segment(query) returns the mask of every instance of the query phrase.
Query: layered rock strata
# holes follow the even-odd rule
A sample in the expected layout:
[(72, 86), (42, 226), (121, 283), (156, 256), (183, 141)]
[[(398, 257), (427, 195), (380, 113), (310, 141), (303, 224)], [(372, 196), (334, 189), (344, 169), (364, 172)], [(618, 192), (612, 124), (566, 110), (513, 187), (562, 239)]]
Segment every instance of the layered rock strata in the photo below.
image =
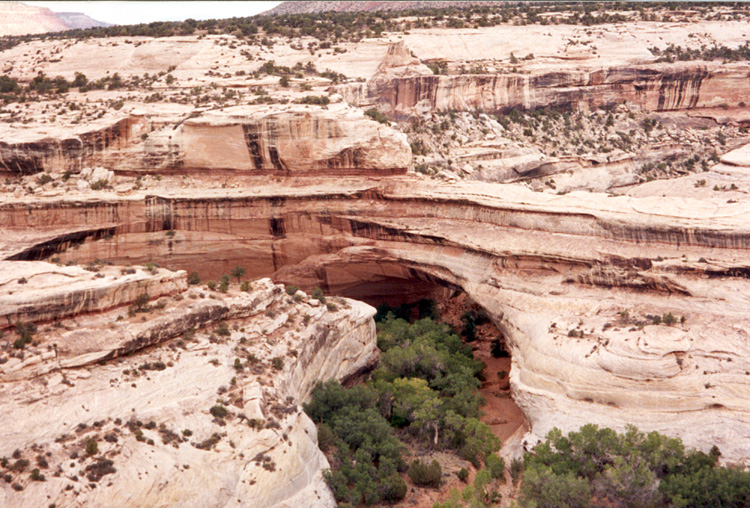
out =
[[(317, 446), (315, 426), (301, 410), (316, 381), (331, 378), (344, 380), (369, 367), (376, 358), (373, 308), (361, 303), (342, 299), (327, 307), (301, 293), (294, 299), (268, 280), (259, 280), (245, 293), (232, 288), (226, 294), (193, 288), (156, 300), (134, 312), (124, 305), (103, 313), (57, 319), (54, 325), (39, 324), (32, 343), (17, 351), (2, 345), (0, 369), (0, 405), (5, 416), (0, 435), (0, 455), (10, 459), (1, 466), (7, 482), (0, 490), (2, 506), (36, 507), (53, 503), (59, 506), (163, 506), (332, 507), (336, 505), (320, 473), (329, 465)], [(74, 274), (58, 290), (77, 294), (76, 284), (87, 284), (85, 273), (80, 283)], [(132, 276), (107, 276), (111, 293), (119, 293), (118, 280)], [(59, 268), (36, 263), (39, 272), (54, 272)], [(152, 277), (151, 273), (139, 267), (136, 276)], [(29, 477), (31, 468), (39, 468), (35, 481)], [(122, 294), (118, 303), (128, 305), (130, 298)], [(170, 276), (186, 280), (179, 272)]]
[(525, 109), (553, 107), (588, 110), (616, 105), (626, 102), (648, 111), (686, 110), (724, 105), (735, 106), (744, 102), (750, 90), (747, 75), (750, 68), (746, 63), (725, 64), (717, 62), (683, 62), (675, 64), (642, 64), (623, 67), (603, 67), (591, 69), (570, 69), (538, 71), (528, 73), (396, 76), (385, 79), (378, 73), (367, 83), (340, 86), (337, 90), (352, 104), (364, 107), (377, 106), (395, 117), (419, 115), (434, 111), (461, 110), (505, 111), (516, 108)]
[(746, 252), (750, 245), (750, 210), (741, 202), (661, 197), (637, 198), (576, 192), (565, 195), (540, 194), (519, 186), (472, 183), (436, 185), (416, 178), (394, 177), (385, 181), (363, 179), (289, 180), (282, 186), (248, 181), (234, 190), (180, 191), (78, 202), (58, 198), (47, 203), (9, 202), (0, 207), (0, 217), (8, 240), (23, 230), (23, 240), (2, 246), (5, 258), (30, 259), (55, 251), (52, 231), (37, 226), (54, 223), (61, 229), (97, 231), (109, 227), (111, 239), (81, 239), (76, 248), (54, 254), (63, 260), (87, 261), (98, 258), (130, 263), (157, 261), (164, 266), (202, 270), (204, 278), (225, 273), (238, 264), (247, 268), (249, 275), (272, 274), (278, 280), (360, 298), (392, 291), (419, 293), (421, 287), (460, 289), (485, 308), (504, 334), (513, 351), (511, 382), (516, 400), (530, 421), (534, 435), (542, 435), (555, 425), (569, 431), (589, 421), (622, 429), (628, 423), (682, 437), (687, 445), (705, 449), (718, 444), (726, 461), (746, 461), (750, 455), (750, 380), (746, 337), (750, 331), (744, 295), (750, 290)]
[(365, 117), (362, 111), (339, 104), (326, 109), (308, 106), (291, 106), (284, 108), (241, 106), (227, 108), (220, 112), (207, 111), (190, 113), (187, 118), (158, 114), (136, 113), (113, 124), (93, 131), (83, 131), (66, 138), (35, 137), (33, 133), (27, 133), (22, 141), (0, 142), (0, 171), (13, 175), (33, 174), (43, 171), (68, 171), (77, 172), (86, 167), (100, 166), (120, 172), (157, 171), (186, 173), (225, 170), (251, 174), (312, 175), (323, 172), (345, 174), (384, 174), (403, 173), (411, 162), (411, 153), (405, 135)]

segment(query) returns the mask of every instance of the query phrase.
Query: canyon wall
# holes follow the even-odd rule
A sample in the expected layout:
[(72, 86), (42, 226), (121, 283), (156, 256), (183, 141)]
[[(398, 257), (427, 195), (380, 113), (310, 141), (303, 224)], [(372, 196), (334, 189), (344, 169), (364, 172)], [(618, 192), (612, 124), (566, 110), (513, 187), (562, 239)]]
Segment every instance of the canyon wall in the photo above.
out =
[(340, 86), (336, 88), (349, 103), (364, 107), (377, 106), (395, 117), (412, 116), (436, 111), (459, 110), (505, 111), (516, 108), (527, 109), (554, 107), (589, 110), (628, 102), (647, 111), (685, 110), (699, 108), (737, 105), (744, 102), (750, 90), (749, 74), (750, 66), (745, 63), (729, 63), (692, 61), (669, 64), (655, 64), (585, 69), (564, 69), (551, 71), (533, 70), (521, 73), (404, 76), (376, 75), (367, 83)]
[[(246, 174), (309, 175), (330, 172), (345, 174), (384, 174), (403, 173), (411, 162), (411, 152), (404, 134), (369, 119), (361, 111), (338, 104), (326, 109), (308, 106), (290, 106), (281, 111), (264, 107), (238, 106), (218, 112), (210, 111), (192, 114), (187, 118), (173, 117), (166, 121), (163, 115), (136, 114), (97, 130), (87, 131), (68, 137), (66, 132), (59, 138), (43, 137), (27, 141), (0, 141), (0, 171), (10, 175), (34, 174), (43, 171), (67, 171), (78, 172), (85, 167), (103, 167), (110, 170), (130, 173), (158, 171), (188, 173), (215, 170), (228, 170)], [(33, 133), (23, 136), (33, 138)]]
[[(189, 506), (226, 505), (273, 508), (336, 506), (321, 474), (329, 465), (317, 445), (315, 426), (300, 408), (317, 381), (334, 378), (344, 381), (372, 367), (377, 358), (372, 308), (360, 302), (332, 298), (335, 310), (301, 294), (294, 300), (267, 279), (254, 281), (248, 291), (239, 291), (236, 284), (225, 294), (183, 287), (169, 297), (151, 293), (151, 303), (132, 311), (137, 299), (120, 289), (126, 279), (186, 279), (184, 272), (169, 272), (127, 268), (103, 266), (96, 281), (119, 305), (101, 312), (81, 312), (73, 316), (58, 315), (53, 326), (39, 321), (32, 341), (20, 350), (3, 348), (0, 359), (0, 405), (6, 418), (0, 433), (0, 455), (34, 462), (46, 481), (32, 481), (11, 463), (0, 466), (14, 488), (0, 489), (0, 502), (3, 506), (36, 507), (52, 503), (61, 506)], [(13, 263), (1, 294), (33, 302), (24, 323), (47, 317), (48, 304), (36, 298), (42, 278), (51, 283), (52, 274), (58, 274), (57, 291), (64, 300), (76, 299), (81, 285), (91, 285), (89, 273), (45, 263)], [(20, 284), (24, 268), (37, 279)], [(97, 442), (97, 450), (90, 453), (87, 443)]]
[[(514, 355), (511, 382), (515, 397), (539, 437), (555, 425), (569, 431), (588, 421), (621, 429), (635, 421), (641, 428), (679, 436), (690, 446), (706, 449), (718, 444), (727, 462), (747, 461), (750, 420), (747, 338), (750, 328), (742, 295), (750, 290), (745, 252), (750, 248), (750, 211), (744, 203), (711, 203), (679, 198), (629, 198), (576, 192), (561, 196), (534, 192), (519, 186), (470, 183), (436, 185), (416, 178), (394, 177), (383, 181), (357, 178), (317, 179), (315, 187), (291, 179), (282, 187), (259, 181), (248, 190), (179, 191), (86, 202), (62, 200), (48, 203), (9, 202), (0, 207), (7, 239), (22, 230), (26, 236), (2, 249), (6, 258), (29, 259), (53, 255), (63, 261), (85, 262), (99, 258), (128, 264), (155, 261), (167, 267), (198, 270), (204, 279), (217, 277), (238, 265), (246, 267), (249, 278), (275, 272), (274, 279), (307, 288), (318, 286), (331, 293), (360, 297), (430, 287), (463, 290), (486, 310), (505, 335)], [(56, 244), (42, 224), (81, 232), (80, 242)], [(95, 231), (111, 231), (108, 238), (97, 237)], [(675, 319), (657, 325), (668, 313)]]

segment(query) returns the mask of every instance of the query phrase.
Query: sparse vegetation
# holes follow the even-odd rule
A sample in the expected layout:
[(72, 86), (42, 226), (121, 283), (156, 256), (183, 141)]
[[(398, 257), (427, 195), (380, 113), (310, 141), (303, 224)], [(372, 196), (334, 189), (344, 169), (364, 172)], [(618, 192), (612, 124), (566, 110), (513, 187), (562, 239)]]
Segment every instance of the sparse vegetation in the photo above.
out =
[(390, 125), (390, 120), (386, 115), (375, 108), (371, 108), (365, 111), (365, 115), (378, 122), (386, 125)]
[(221, 419), (221, 418), (225, 418), (228, 414), (226, 407), (217, 404), (212, 407), (211, 406), (210, 413), (213, 417)]

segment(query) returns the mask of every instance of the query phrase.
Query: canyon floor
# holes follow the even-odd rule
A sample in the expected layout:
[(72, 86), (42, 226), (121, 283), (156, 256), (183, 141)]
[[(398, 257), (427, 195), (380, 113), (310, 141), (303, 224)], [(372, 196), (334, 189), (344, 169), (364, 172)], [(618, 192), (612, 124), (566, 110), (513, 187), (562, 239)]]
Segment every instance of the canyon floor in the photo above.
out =
[[(555, 426), (569, 432), (588, 422), (623, 430), (628, 424), (674, 436), (701, 450), (720, 447), (724, 465), (750, 465), (750, 262), (750, 65), (745, 59), (661, 58), (671, 45), (699, 51), (717, 45), (736, 50), (746, 42), (750, 24), (731, 13), (710, 20), (677, 11), (666, 21), (627, 21), (586, 26), (563, 24), (413, 27), (321, 46), (315, 38), (202, 33), (159, 37), (133, 36), (29, 39), (0, 52), (2, 73), (25, 86), (37, 78), (101, 81), (93, 90), (80, 85), (61, 92), (11, 92), (0, 108), (0, 403), (1, 504), (5, 506), (179, 506), (335, 507), (321, 472), (330, 465), (318, 448), (315, 426), (301, 409), (317, 379), (358, 380), (378, 362), (373, 306), (438, 299), (447, 322), (457, 326), (468, 305), (483, 309), (489, 319), (473, 346), (486, 368), (484, 420), (502, 441), (507, 466)], [(417, 491), (399, 506), (429, 506), (444, 498), (464, 463), (445, 455), (448, 483), (440, 490)], [(207, 285), (240, 266), (246, 270), (219, 292)], [(494, 359), (489, 348), (500, 337), (511, 356)], [(331, 305), (307, 295), (322, 287)], [(192, 271), (204, 282), (189, 285)], [(302, 288), (287, 295), (283, 285)]]

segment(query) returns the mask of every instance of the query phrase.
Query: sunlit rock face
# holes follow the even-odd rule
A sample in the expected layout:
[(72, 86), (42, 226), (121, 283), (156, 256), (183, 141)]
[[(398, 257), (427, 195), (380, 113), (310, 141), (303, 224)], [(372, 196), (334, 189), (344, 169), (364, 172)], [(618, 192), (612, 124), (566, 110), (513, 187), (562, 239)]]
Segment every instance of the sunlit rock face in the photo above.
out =
[(368, 83), (342, 86), (338, 89), (349, 102), (359, 105), (375, 105), (395, 116), (411, 116), (446, 110), (473, 111), (506, 111), (514, 108), (529, 109), (552, 107), (588, 110), (625, 103), (636, 105), (646, 111), (686, 110), (724, 105), (733, 106), (744, 103), (750, 89), (746, 77), (750, 67), (745, 63), (722, 64), (715, 62), (684, 62), (679, 64), (655, 64), (589, 69), (536, 70), (522, 74), (485, 75), (481, 74), (446, 75), (394, 75), (391, 70), (382, 69)]
[[(3, 506), (33, 507), (51, 503), (66, 507), (78, 503), (94, 506), (213, 506), (219, 498), (236, 506), (289, 507), (332, 507), (336, 505), (321, 476), (328, 463), (318, 448), (315, 426), (300, 409), (317, 381), (335, 378), (343, 381), (370, 368), (377, 359), (372, 308), (358, 301), (336, 300), (336, 311), (306, 296), (294, 300), (267, 279), (254, 281), (247, 292), (209, 293), (187, 286), (185, 272), (101, 266), (102, 279), (76, 267), (58, 267), (52, 264), (12, 262), (6, 283), (15, 286), (11, 293), (27, 302), (25, 322), (54, 319), (54, 325), (38, 321), (32, 344), (4, 355), (0, 370), (0, 402), (6, 422), (1, 431), (0, 455), (11, 457), (12, 453), (35, 463), (38, 456), (44, 457), (45, 482), (31, 482), (26, 474), (13, 474), (12, 482), (20, 488), (0, 490)], [(59, 300), (79, 299), (81, 287), (94, 287), (113, 307), (93, 309), (79, 306), (73, 316), (68, 308), (37, 299), (39, 290), (54, 280)], [(139, 304), (133, 292), (122, 289), (136, 283), (153, 298), (144, 309), (128, 312)], [(97, 443), (96, 453), (85, 449), (91, 440)]]
[(361, 110), (338, 104), (326, 109), (307, 106), (272, 107), (241, 106), (184, 117), (137, 113), (97, 130), (81, 132), (72, 136), (68, 130), (61, 131), (59, 138), (46, 136), (35, 139), (33, 133), (27, 134), (29, 140), (0, 142), (0, 170), (12, 175), (65, 170), (79, 171), (84, 168), (100, 166), (115, 171), (138, 172), (158, 171), (187, 174), (205, 174), (213, 170), (228, 170), (251, 175), (265, 174), (282, 176), (328, 174), (384, 174), (403, 173), (411, 162), (411, 152), (404, 134), (365, 116)]
[[(662, 197), (608, 197), (594, 193), (571, 193), (563, 196), (533, 192), (520, 186), (467, 183), (439, 185), (412, 177), (392, 177), (383, 181), (366, 178), (319, 178), (313, 186), (291, 178), (284, 187), (260, 180), (246, 188), (207, 190), (181, 189), (80, 202), (63, 199), (45, 203), (7, 203), (0, 208), (3, 223), (17, 224), (25, 234), (3, 250), (7, 258), (24, 259), (51, 256), (83, 262), (100, 259), (131, 263), (155, 262), (173, 268), (197, 269), (204, 279), (217, 278), (239, 264), (247, 268), (249, 278), (271, 273), (275, 279), (309, 289), (318, 285), (329, 293), (364, 297), (368, 294), (385, 294), (395, 286), (406, 294), (426, 285), (464, 291), (484, 308), (501, 328), (513, 350), (512, 385), (517, 402), (529, 418), (534, 435), (544, 435), (553, 425), (571, 430), (588, 421), (622, 429), (628, 423), (682, 437), (688, 445), (705, 448), (717, 443), (727, 461), (746, 461), (750, 379), (745, 340), (748, 328), (743, 295), (749, 290), (745, 254), (750, 244), (750, 212), (744, 204)], [(53, 235), (56, 229), (80, 232), (78, 240)], [(108, 230), (112, 236), (102, 239), (95, 231)], [(19, 231), (6, 227), (8, 239)]]
[[(628, 424), (682, 438), (687, 445), (707, 450), (716, 443), (725, 462), (750, 462), (750, 376), (747, 309), (750, 212), (744, 194), (750, 186), (747, 138), (702, 141), (712, 132), (747, 125), (748, 64), (700, 62), (657, 63), (647, 47), (681, 42), (692, 27), (640, 24), (631, 31), (638, 43), (626, 45), (630, 32), (603, 27), (511, 26), (465, 30), (420, 29), (388, 39), (341, 43), (344, 53), (314, 55), (316, 66), (346, 73), (350, 82), (336, 87), (318, 75), (282, 88), (277, 77), (248, 78), (261, 64), (261, 47), (231, 47), (230, 36), (89, 40), (69, 44), (53, 62), (54, 43), (37, 41), (0, 53), (0, 65), (29, 80), (40, 70), (72, 79), (78, 69), (97, 80), (116, 62), (124, 78), (175, 68), (171, 100), (149, 101), (145, 91), (124, 91), (119, 109), (110, 90), (69, 96), (92, 100), (84, 114), (27, 102), (15, 121), (0, 124), (0, 170), (3, 179), (0, 220), (0, 409), (6, 417), (0, 432), (0, 456), (46, 457), (45, 482), (30, 482), (28, 470), (0, 486), (1, 506), (176, 506), (328, 507), (336, 504), (321, 477), (327, 461), (318, 450), (314, 426), (300, 409), (318, 379), (357, 379), (378, 361), (372, 307), (349, 299), (396, 304), (464, 292), (488, 312), (512, 351), (512, 394), (532, 426), (528, 443), (556, 426), (568, 431), (590, 422), (623, 430)], [(656, 142), (633, 142), (628, 150), (550, 155), (499, 124), (498, 111), (557, 106), (584, 115), (602, 105), (619, 117), (621, 132), (643, 129), (642, 121), (655, 112), (666, 114)], [(388, 124), (371, 106), (397, 120), (419, 118), (427, 134), (454, 109), (458, 149), (433, 131), (429, 158), (454, 159), (448, 166), (467, 168), (464, 182), (411, 173), (413, 124)], [(640, 165), (684, 156), (689, 146), (716, 150), (718, 163), (687, 176), (638, 184)], [(208, 107), (183, 92), (215, 82), (243, 90), (242, 105)], [(313, 56), (277, 40), (274, 57), (279, 65), (307, 64)], [(246, 292), (234, 278), (227, 294), (206, 287), (239, 265), (252, 283)], [(550, 50), (512, 70), (502, 63), (542, 39)], [(326, 291), (331, 307), (299, 293), (289, 297), (278, 283)], [(332, 102), (326, 106), (294, 104), (304, 85)], [(495, 59), (493, 72), (458, 73), (456, 67)], [(425, 65), (443, 59), (454, 68), (450, 75), (436, 75)], [(29, 321), (38, 327), (22, 348), (13, 346)], [(713, 38), (729, 25), (734, 33), (745, 33), (745, 24), (713, 25)], [(270, 91), (269, 104), (257, 104), (251, 87)], [(545, 178), (538, 193), (523, 184), (497, 184)], [(205, 74), (215, 61), (226, 67), (222, 76)], [(99, 449), (89, 458), (84, 449), (93, 438)], [(187, 284), (191, 271), (201, 275), (201, 285)], [(41, 50), (42, 64), (23, 57)], [(604, 193), (626, 184), (621, 196)]]

